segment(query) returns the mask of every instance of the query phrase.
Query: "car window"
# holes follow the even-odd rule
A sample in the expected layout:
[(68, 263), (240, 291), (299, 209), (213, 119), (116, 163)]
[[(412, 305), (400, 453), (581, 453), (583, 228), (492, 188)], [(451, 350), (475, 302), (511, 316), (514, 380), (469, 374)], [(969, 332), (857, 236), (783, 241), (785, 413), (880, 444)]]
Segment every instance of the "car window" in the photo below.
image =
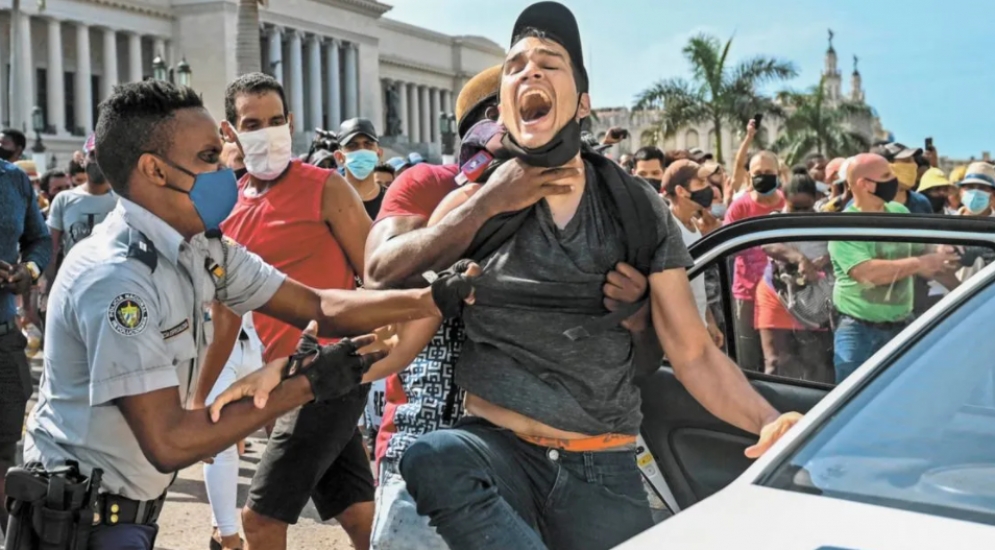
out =
[(725, 350), (743, 370), (814, 383), (835, 384), (845, 379), (914, 320), (939, 302), (948, 292), (995, 260), (995, 251), (986, 247), (885, 241), (833, 241), (784, 241), (748, 249), (717, 260), (695, 278), (705, 279), (709, 304), (709, 323), (713, 333), (722, 330)]
[(995, 284), (987, 287), (929, 330), (921, 339), (903, 351), (838, 412), (828, 417), (820, 429), (762, 483), (772, 487), (995, 524), (995, 409), (995, 339), (990, 335), (995, 309)]

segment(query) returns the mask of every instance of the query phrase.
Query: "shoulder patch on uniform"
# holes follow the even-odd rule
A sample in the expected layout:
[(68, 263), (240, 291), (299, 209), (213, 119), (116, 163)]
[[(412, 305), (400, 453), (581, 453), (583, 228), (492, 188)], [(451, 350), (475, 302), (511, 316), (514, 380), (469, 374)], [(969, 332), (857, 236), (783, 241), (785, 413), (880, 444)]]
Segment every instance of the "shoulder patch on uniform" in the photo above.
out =
[(180, 323), (173, 327), (163, 331), (161, 331), (163, 339), (168, 339), (176, 336), (182, 333), (188, 329), (190, 325), (189, 323), (189, 319), (185, 319)]
[(136, 336), (144, 332), (148, 323), (148, 309), (143, 300), (134, 294), (126, 293), (119, 295), (112, 300), (107, 310), (108, 322), (114, 331), (124, 336)]

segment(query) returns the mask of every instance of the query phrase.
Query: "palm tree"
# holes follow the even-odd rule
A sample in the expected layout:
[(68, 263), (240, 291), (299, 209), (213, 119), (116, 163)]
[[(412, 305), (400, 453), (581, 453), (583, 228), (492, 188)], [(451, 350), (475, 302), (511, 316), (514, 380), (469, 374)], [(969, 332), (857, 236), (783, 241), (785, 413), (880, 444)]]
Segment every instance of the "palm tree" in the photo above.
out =
[(874, 115), (873, 110), (865, 104), (849, 101), (829, 102), (823, 82), (821, 82), (806, 93), (800, 93), (787, 91), (779, 93), (778, 100), (787, 112), (781, 135), (772, 146), (775, 151), (783, 154), (790, 164), (799, 163), (809, 153), (816, 152), (828, 157), (847, 157), (867, 150), (870, 144), (867, 137), (853, 129), (847, 122), (861, 118), (868, 118)]
[[(749, 120), (758, 112), (770, 116), (779, 116), (783, 113), (772, 99), (759, 94), (758, 88), (769, 83), (793, 77), (798, 73), (792, 63), (762, 56), (755, 57), (732, 67), (726, 67), (732, 42), (732, 37), (723, 45), (717, 38), (703, 34), (690, 39), (682, 51), (692, 66), (692, 79), (674, 78), (661, 81), (637, 95), (634, 110), (663, 110), (659, 123), (659, 135), (670, 137), (686, 126), (712, 122), (716, 136), (722, 136), (722, 127), (726, 122), (738, 128), (745, 128)], [(722, 142), (719, 138), (715, 155), (717, 161), (723, 162)]]
[(259, 4), (263, 3), (263, 0), (239, 0), (237, 16), (236, 43), (236, 71), (238, 75), (254, 72), (261, 72), (261, 54), (260, 35)]

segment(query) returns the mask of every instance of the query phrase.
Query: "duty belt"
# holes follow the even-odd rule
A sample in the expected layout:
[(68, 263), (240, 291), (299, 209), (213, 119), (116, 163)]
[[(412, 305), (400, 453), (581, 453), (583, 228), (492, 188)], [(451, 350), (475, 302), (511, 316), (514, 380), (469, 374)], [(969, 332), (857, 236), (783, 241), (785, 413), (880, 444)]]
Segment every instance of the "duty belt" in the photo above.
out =
[(98, 525), (102, 524), (111, 526), (125, 524), (152, 525), (156, 523), (164, 504), (166, 495), (164, 494), (157, 499), (148, 501), (138, 501), (111, 494), (100, 494), (94, 504), (94, 511), (93, 524)]

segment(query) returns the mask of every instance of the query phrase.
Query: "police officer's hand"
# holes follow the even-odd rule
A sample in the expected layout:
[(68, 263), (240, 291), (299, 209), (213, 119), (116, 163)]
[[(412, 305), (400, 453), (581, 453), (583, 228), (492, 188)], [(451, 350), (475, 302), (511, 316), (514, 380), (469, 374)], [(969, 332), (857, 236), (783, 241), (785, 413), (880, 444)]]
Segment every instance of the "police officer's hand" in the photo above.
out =
[(363, 376), (373, 364), (387, 356), (387, 352), (383, 350), (362, 354), (357, 350), (372, 345), (376, 340), (375, 335), (367, 335), (354, 338), (345, 338), (332, 345), (319, 346), (316, 335), (318, 326), (312, 321), (307, 330), (303, 333), (296, 353), (291, 358), (287, 376), (304, 376), (310, 382), (315, 401), (319, 402), (328, 401), (344, 396), (361, 384)]
[[(621, 261), (612, 272), (608, 273), (606, 282), (603, 288), (605, 307), (610, 311), (615, 311), (623, 305), (636, 302), (645, 297), (648, 286), (648, 280), (643, 274), (633, 267)], [(649, 324), (649, 309), (648, 304), (620, 324), (632, 333), (639, 333), (646, 329)]]
[(437, 274), (426, 272), (425, 277), (430, 281), (432, 298), (444, 318), (451, 318), (460, 316), (464, 304), (473, 304), (475, 300), (474, 296), (472, 279), (482, 273), (479, 265), (467, 259), (459, 261), (449, 269)]

